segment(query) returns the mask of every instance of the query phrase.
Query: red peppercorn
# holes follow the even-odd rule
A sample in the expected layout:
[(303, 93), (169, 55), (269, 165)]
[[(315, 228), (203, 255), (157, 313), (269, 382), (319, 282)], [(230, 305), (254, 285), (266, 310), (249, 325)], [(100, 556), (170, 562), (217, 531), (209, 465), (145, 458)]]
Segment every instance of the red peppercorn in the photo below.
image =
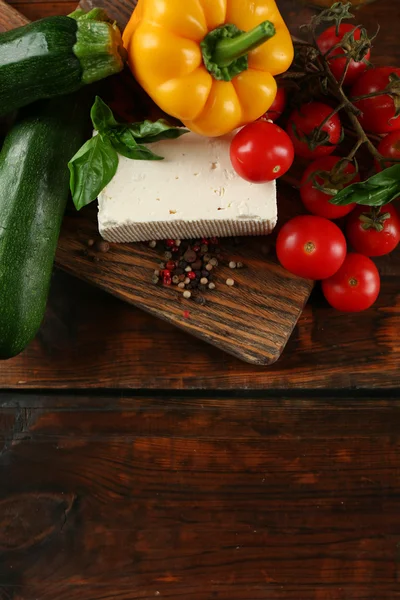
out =
[(170, 270), (166, 269), (160, 271), (160, 275), (163, 277), (170, 277), (171, 275), (171, 274)]
[(163, 280), (163, 284), (166, 285), (171, 285), (172, 281), (171, 277), (169, 276), (165, 276), (164, 274)]
[(173, 246), (172, 248), (171, 246), (171, 250), (174, 254), (175, 253), (179, 251), (179, 247), (177, 246)]
[(196, 276), (195, 272), (192, 271), (187, 273), (188, 278), (192, 280), (196, 278)]
[(219, 243), (219, 239), (217, 237), (213, 237), (210, 239), (210, 243), (213, 245), (218, 245)]
[(207, 244), (208, 246), (209, 240), (207, 238), (203, 237), (202, 240), (202, 244)]
[(166, 240), (166, 245), (167, 247), (172, 248), (174, 245), (175, 247), (175, 241), (171, 239), (167, 239), (169, 240)]
[(171, 260), (169, 260), (166, 264), (166, 266), (169, 271), (173, 271), (176, 267), (175, 262)]
[(192, 246), (194, 247), (192, 248), (195, 253), (196, 251), (196, 253), (200, 251), (200, 245), (194, 245), (196, 246)]

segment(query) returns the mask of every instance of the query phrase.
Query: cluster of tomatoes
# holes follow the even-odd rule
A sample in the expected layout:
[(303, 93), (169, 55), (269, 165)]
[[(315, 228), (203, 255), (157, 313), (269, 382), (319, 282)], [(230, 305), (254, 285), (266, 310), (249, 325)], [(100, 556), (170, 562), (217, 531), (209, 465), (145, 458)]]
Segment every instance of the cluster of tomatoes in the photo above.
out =
[[(379, 272), (370, 257), (381, 256), (393, 251), (400, 241), (400, 219), (394, 206), (388, 204), (380, 209), (357, 205), (337, 206), (329, 202), (336, 191), (361, 180), (353, 163), (333, 154), (343, 138), (342, 124), (338, 113), (327, 103), (313, 101), (296, 108), (288, 117), (284, 130), (274, 123), (286, 110), (286, 89), (279, 88), (274, 104), (264, 118), (241, 129), (231, 142), (231, 162), (240, 176), (253, 183), (259, 183), (277, 179), (287, 172), (296, 156), (312, 161), (304, 172), (300, 187), (301, 200), (310, 214), (293, 218), (282, 227), (277, 237), (277, 255), (281, 265), (294, 274), (314, 280), (322, 280), (323, 293), (330, 304), (339, 310), (356, 312), (369, 308), (377, 299), (380, 288)], [(333, 26), (324, 31), (317, 41), (320, 50), (325, 56), (332, 74), (349, 92), (350, 99), (360, 111), (359, 121), (365, 131), (386, 136), (382, 138), (377, 150), (389, 161), (383, 165), (376, 163), (376, 171), (392, 164), (391, 160), (400, 158), (400, 112), (395, 93), (384, 93), (391, 85), (400, 89), (400, 69), (388, 67), (369, 67), (370, 49), (360, 61), (351, 60), (348, 65), (345, 50), (338, 46), (349, 32), (357, 41), (363, 34), (363, 30), (348, 24), (341, 24), (338, 30)], [(332, 221), (346, 217), (342, 229)], [(343, 228), (350, 245), (355, 252), (348, 252)]]

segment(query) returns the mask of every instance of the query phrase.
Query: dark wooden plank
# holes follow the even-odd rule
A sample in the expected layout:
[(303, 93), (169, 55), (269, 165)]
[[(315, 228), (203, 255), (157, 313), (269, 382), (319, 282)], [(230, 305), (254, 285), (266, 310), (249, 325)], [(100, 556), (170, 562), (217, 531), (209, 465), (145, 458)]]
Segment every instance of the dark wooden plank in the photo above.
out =
[[(400, 438), (396, 424), (400, 401), (350, 400), (345, 401), (233, 399), (123, 398), (110, 410), (97, 399), (97, 410), (91, 410), (89, 398), (25, 397), (9, 398), (0, 409), (0, 426), (7, 441), (0, 454), (2, 481), (0, 492), (0, 597), (24, 600), (118, 599), (131, 600), (161, 598), (207, 600), (214, 598), (225, 600), (392, 600), (400, 597), (398, 548), (400, 543), (399, 498)], [(73, 401), (77, 408), (64, 410)]]

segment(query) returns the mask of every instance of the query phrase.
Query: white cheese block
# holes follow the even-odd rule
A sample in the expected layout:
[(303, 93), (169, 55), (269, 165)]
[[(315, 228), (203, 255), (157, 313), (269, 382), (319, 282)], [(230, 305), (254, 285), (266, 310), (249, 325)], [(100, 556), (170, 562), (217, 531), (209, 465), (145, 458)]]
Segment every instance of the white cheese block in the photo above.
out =
[(164, 157), (164, 161), (138, 161), (119, 156), (118, 172), (99, 196), (99, 230), (104, 239), (114, 242), (130, 242), (174, 238), (182, 239), (215, 236), (219, 237), (269, 234), (277, 222), (276, 183), (252, 184), (239, 177), (232, 167), (229, 152), (232, 135), (208, 139), (193, 133), (188, 133), (178, 139), (158, 142), (149, 146), (155, 153)]

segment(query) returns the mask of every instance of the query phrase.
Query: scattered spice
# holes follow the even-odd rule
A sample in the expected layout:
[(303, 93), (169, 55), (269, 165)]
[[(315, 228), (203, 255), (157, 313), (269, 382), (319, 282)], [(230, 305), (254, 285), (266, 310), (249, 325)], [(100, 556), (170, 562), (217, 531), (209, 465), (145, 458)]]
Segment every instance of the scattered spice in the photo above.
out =
[[(186, 309), (183, 313), (184, 318), (188, 319), (190, 316), (190, 312), (187, 310)], [(159, 592), (157, 592), (157, 595), (159, 595)]]
[(188, 262), (188, 263), (192, 263), (196, 261), (197, 259), (197, 253), (193, 250), (190, 247), (185, 253), (183, 256), (184, 260)]
[(236, 266), (238, 270), (239, 269), (244, 268), (244, 264), (241, 262), (237, 262)]
[(87, 242), (87, 246), (90, 247), (91, 247), (95, 244), (95, 240), (93, 239), (89, 239)]
[(153, 240), (148, 243), (148, 244), (150, 248), (154, 249), (156, 247), (157, 243), (155, 240)]
[[(220, 265), (217, 256), (222, 252), (217, 238), (213, 237), (209, 239), (205, 238), (194, 240), (169, 239), (163, 242), (163, 253), (165, 262), (160, 262), (158, 269), (154, 270), (153, 282), (168, 286), (173, 285), (182, 291), (183, 298), (188, 299), (192, 298), (197, 304), (202, 305), (206, 304), (206, 299), (203, 294), (216, 289), (213, 272)], [(229, 268), (243, 268), (243, 263), (229, 262)], [(228, 278), (225, 283), (230, 287), (235, 285), (234, 279)], [(154, 246), (150, 241), (149, 245)]]
[(195, 271), (201, 271), (202, 265), (203, 264), (201, 260), (197, 260), (193, 263), (192, 264), (192, 269)]
[(169, 260), (166, 264), (166, 268), (170, 270), (175, 270), (176, 266), (175, 262), (171, 260)]
[(99, 252), (104, 253), (108, 252), (110, 250), (110, 246), (109, 243), (104, 240), (100, 240), (95, 243), (95, 250)]

